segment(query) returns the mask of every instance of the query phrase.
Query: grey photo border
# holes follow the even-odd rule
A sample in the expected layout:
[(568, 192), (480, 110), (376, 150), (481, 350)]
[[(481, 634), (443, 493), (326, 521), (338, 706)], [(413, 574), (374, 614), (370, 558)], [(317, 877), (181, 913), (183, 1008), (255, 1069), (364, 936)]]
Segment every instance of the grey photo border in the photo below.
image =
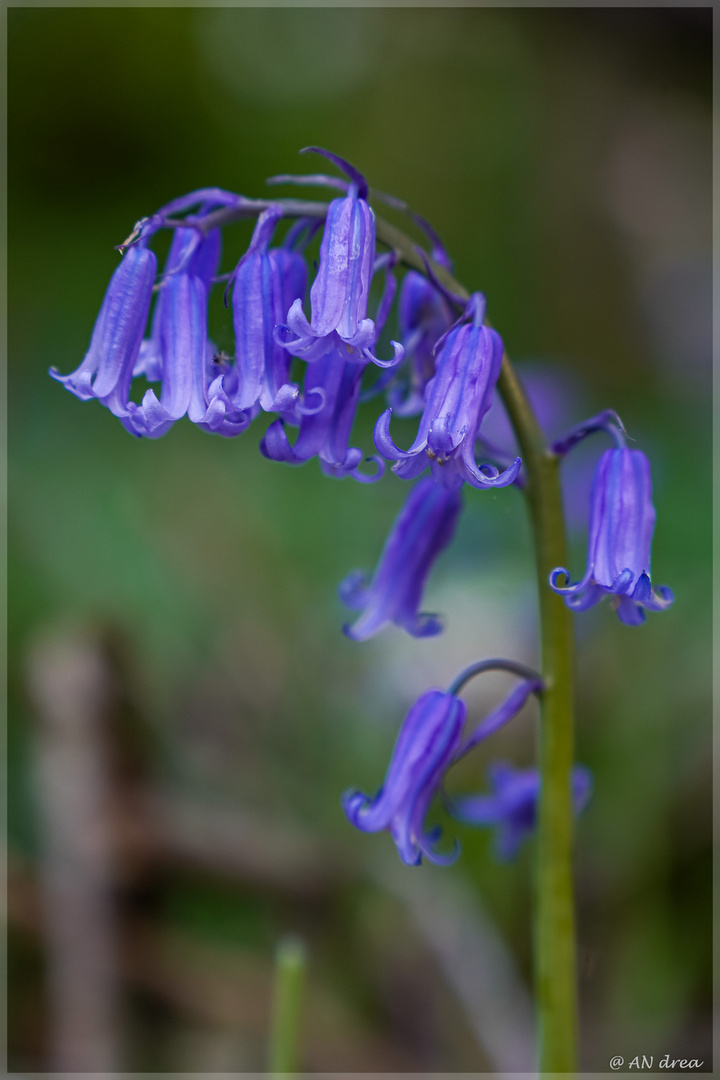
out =
[[(476, 0), (448, 0), (444, 3), (422, 0), (322, 0), (310, 4), (293, 0), (265, 0), (261, 4), (244, 0), (215, 0), (205, 3), (194, 0), (156, 0), (150, 4), (140, 0), (74, 0), (73, 4), (52, 0), (25, 0), (21, 3), (4, 3), (0, 46), (6, 73), (8, 52), (7, 20), (9, 11), (26, 8), (451, 8), (522, 8), (545, 9), (567, 8), (590, 9), (628, 8), (649, 9), (672, 8), (715, 8), (712, 0), (697, 2), (666, 0), (660, 3), (616, 0), (577, 0), (546, 2), (538, 0), (505, 0), (501, 3), (487, 3)], [(7, 430), (7, 239), (8, 219), (7, 196), (7, 124), (8, 94), (6, 77), (1, 88), (5, 124), (1, 179), (4, 196), (0, 213), (0, 277), (4, 286), (0, 292), (0, 319), (5, 331), (1, 362), (0, 425), (4, 434), (1, 498), (0, 560), (3, 570), (0, 580), (0, 602), (7, 616), (7, 485), (8, 463)], [(720, 357), (717, 333), (720, 303), (720, 141), (715, 120), (713, 138), (713, 479), (720, 477)], [(7, 1073), (9, 1080), (86, 1080), (90, 1076), (98, 1080), (201, 1080), (210, 1075), (216, 1080), (265, 1080), (268, 1072), (196, 1073), (187, 1072), (85, 1073), (39, 1072)], [(292, 1073), (293, 1080), (436, 1080), (535, 1080), (537, 1073), (429, 1072), (377, 1073), (335, 1072), (327, 1073)], [(717, 719), (720, 715), (720, 649), (713, 650), (713, 837), (716, 844), (720, 835), (720, 800), (717, 781), (720, 774), (720, 739), (717, 734)], [(713, 644), (720, 639), (720, 483), (713, 483)], [(4, 841), (1, 861), (4, 896), (7, 891), (7, 804), (3, 799), (0, 812)], [(720, 925), (720, 860), (713, 859), (713, 912), (715, 925)], [(714, 1000), (713, 1049), (715, 1061), (720, 1061), (720, 1009)], [(0, 982), (0, 1000), (7, 1006), (7, 956), (3, 949)], [(720, 117), (720, 79), (713, 75), (713, 115)], [(718, 21), (713, 10), (713, 55), (720, 55)], [(720, 961), (717, 948), (713, 948), (713, 968), (716, 985), (720, 984)], [(604, 1080), (617, 1072), (581, 1072), (587, 1080)], [(3, 695), (3, 730), (7, 731), (7, 693)], [(3, 789), (7, 792), (7, 758), (2, 771)], [(7, 672), (7, 637), (3, 634), (4, 668)], [(645, 1077), (664, 1077), (667, 1073), (642, 1071)], [(8, 1012), (3, 1008), (3, 1031)]]

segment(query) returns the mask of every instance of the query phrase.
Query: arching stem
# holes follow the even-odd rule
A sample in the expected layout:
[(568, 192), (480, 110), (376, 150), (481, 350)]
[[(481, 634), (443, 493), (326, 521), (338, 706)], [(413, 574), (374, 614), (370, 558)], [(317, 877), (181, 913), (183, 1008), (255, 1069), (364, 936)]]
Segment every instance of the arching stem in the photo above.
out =
[[(524, 489), (528, 502), (536, 561), (539, 599), (539, 632), (543, 689), (540, 695), (541, 711), (538, 762), (541, 779), (535, 893), (535, 972), (539, 1049), (539, 1068), (542, 1073), (575, 1071), (577, 1045), (577, 1003), (574, 910), (571, 861), (573, 823), (570, 781), (573, 758), (573, 629), (571, 612), (547, 584), (552, 569), (567, 565), (564, 521), (557, 455), (548, 448), (536, 416), (506, 354), (497, 387), (506, 407), (521, 450), (527, 479)], [(375, 235), (409, 267), (426, 275), (429, 271), (449, 292), (467, 299), (470, 293), (444, 267), (428, 256), (420, 257), (416, 243), (397, 227), (378, 217)], [(194, 222), (203, 232), (238, 220), (255, 217), (273, 203), (282, 205), (287, 217), (324, 218), (328, 203), (289, 199), (255, 200), (239, 198), (238, 206), (226, 206)], [(182, 225), (182, 220), (165, 220), (169, 227)]]

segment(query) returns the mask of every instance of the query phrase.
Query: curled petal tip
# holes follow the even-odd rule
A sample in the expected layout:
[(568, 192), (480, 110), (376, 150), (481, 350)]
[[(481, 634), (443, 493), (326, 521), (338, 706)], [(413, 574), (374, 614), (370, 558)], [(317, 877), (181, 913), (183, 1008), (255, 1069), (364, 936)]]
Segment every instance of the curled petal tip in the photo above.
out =
[(383, 476), (385, 472), (385, 462), (377, 455), (372, 455), (365, 458), (366, 463), (375, 465), (375, 472), (369, 474), (361, 472), (358, 466), (353, 469), (350, 474), (353, 478), (362, 483), (374, 483), (380, 480)]
[(673, 604), (675, 600), (675, 597), (672, 588), (665, 586), (658, 586), (654, 591), (654, 596), (655, 600), (661, 603), (664, 608)]
[(361, 812), (368, 804), (370, 799), (357, 789), (347, 789), (341, 797), (341, 805), (349, 821), (357, 828), (362, 829), (362, 825), (359, 822), (359, 816)]
[[(569, 572), (566, 568), (558, 567), (551, 571), (549, 578), (549, 584), (552, 590), (561, 595), (566, 593), (575, 587), (570, 585), (570, 576)], [(564, 584), (559, 584), (559, 579), (564, 579)]]
[[(327, 400), (327, 395), (325, 391), (322, 387), (315, 387), (308, 390), (305, 395), (305, 401), (301, 403), (296, 407), (299, 414), (306, 416), (312, 416), (318, 414), (325, 408)], [(315, 404), (308, 404), (309, 397), (315, 400)]]
[[(453, 842), (453, 848), (448, 854), (442, 854), (438, 852), (430, 845), (423, 845), (422, 852), (430, 861), (437, 865), (444, 866), (449, 866), (454, 864), (459, 858), (462, 852), (462, 846), (456, 838)], [(418, 858), (418, 864), (421, 859)]]

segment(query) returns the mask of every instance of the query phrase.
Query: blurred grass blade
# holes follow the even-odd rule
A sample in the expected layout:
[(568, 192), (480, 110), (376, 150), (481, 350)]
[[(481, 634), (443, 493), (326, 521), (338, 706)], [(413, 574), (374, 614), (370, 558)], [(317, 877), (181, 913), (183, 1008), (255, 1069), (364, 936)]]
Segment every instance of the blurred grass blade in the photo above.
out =
[(297, 935), (288, 935), (279, 941), (276, 952), (275, 984), (272, 1023), (269, 1045), (269, 1071), (276, 1073), (291, 1073), (297, 1071), (297, 1065), (301, 1004), (305, 979), (307, 952), (304, 942)]

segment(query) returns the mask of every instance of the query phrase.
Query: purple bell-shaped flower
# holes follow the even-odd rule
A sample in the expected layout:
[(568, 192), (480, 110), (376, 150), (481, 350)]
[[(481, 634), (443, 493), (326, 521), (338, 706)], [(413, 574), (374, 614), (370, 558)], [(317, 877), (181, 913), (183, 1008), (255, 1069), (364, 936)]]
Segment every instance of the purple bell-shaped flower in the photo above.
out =
[[(442, 830), (425, 831), (425, 818), (434, 797), (439, 791), (449, 768), (481, 741), (490, 736), (518, 713), (532, 693), (540, 693), (543, 684), (538, 674), (516, 662), (503, 660), (486, 660), (474, 665), (462, 672), (447, 691), (432, 689), (423, 694), (411, 708), (400, 730), (383, 786), (375, 797), (371, 798), (356, 790), (346, 791), (341, 802), (350, 823), (365, 833), (389, 829), (402, 861), (409, 865), (420, 864), (423, 854), (432, 862), (444, 864), (452, 863), (459, 855), (459, 845), (448, 855), (439, 854), (434, 848)], [(485, 670), (509, 670), (524, 680), (463, 740), (466, 706), (458, 694), (468, 680)]]
[(238, 388), (233, 397), (234, 404), (241, 410), (252, 410), (258, 403), (264, 411), (288, 412), (299, 398), (298, 387), (288, 383), (290, 355), (275, 339), (275, 328), (286, 321), (289, 308), (296, 299), (302, 301), (306, 286), (306, 264), (301, 255), (287, 248), (269, 249), (269, 243), (283, 211), (281, 206), (271, 206), (260, 215), (248, 250), (239, 263), (235, 274), (232, 301), (235, 333)]
[[(204, 429), (226, 435), (235, 435), (247, 427), (252, 415), (237, 408), (226, 393), (233, 390), (233, 371), (217, 354), (207, 335), (207, 299), (219, 259), (220, 237), (217, 229), (204, 230), (204, 218), (216, 207), (235, 205), (241, 198), (219, 189), (203, 189), (175, 199), (149, 218), (138, 220), (129, 238), (118, 247), (124, 258), (113, 276), (94, 329), (90, 347), (78, 371), (63, 377), (52, 368), (50, 374), (83, 399), (97, 397), (119, 417), (128, 431), (137, 436), (160, 437), (184, 414)], [(146, 247), (151, 235), (168, 224), (175, 228), (164, 274), (159, 285), (150, 338), (143, 339), (157, 268), (156, 256)], [(160, 397), (150, 388), (139, 405), (129, 400), (133, 376), (143, 376), (151, 382), (162, 382)], [(171, 215), (201, 204), (198, 216), (187, 219), (186, 225), (178, 227)]]
[(436, 374), (427, 386), (424, 409), (416, 439), (408, 451), (399, 450), (389, 435), (389, 426), (392, 409), (385, 410), (375, 425), (375, 443), (384, 458), (397, 461), (392, 470), (403, 479), (411, 479), (420, 474), (429, 461), (436, 481), (452, 488), (464, 480), (478, 488), (506, 486), (516, 480), (522, 460), (517, 457), (511, 466), (500, 473), (491, 465), (478, 466), (475, 460), (475, 442), (482, 418), (489, 408), (502, 361), (503, 345), (498, 333), (483, 325), (485, 302), (481, 294), (476, 293), (471, 298), (459, 324), (453, 327), (437, 345)]
[(466, 711), (465, 703), (454, 695), (438, 690), (429, 690), (413, 705), (401, 728), (383, 786), (373, 799), (356, 790), (346, 792), (342, 800), (344, 810), (351, 824), (365, 833), (389, 829), (403, 863), (410, 865), (420, 864), (423, 854), (432, 862), (446, 864), (455, 860), (460, 852), (457, 845), (452, 853), (443, 856), (435, 851), (435, 843), (439, 837), (439, 829), (426, 834), (424, 823), (430, 804), (459, 748)]
[(363, 611), (354, 625), (343, 627), (347, 636), (357, 641), (367, 640), (390, 623), (394, 623), (416, 637), (432, 636), (442, 631), (442, 622), (438, 616), (419, 612), (425, 582), (436, 559), (452, 539), (462, 505), (459, 490), (441, 486), (431, 477), (426, 477), (413, 487), (388, 537), (375, 574), (369, 586), (362, 570), (351, 573), (340, 586), (340, 597), (348, 607)]
[(239, 434), (250, 424), (251, 413), (240, 411), (227, 397), (228, 381), (233, 376), (214, 362), (215, 348), (208, 338), (207, 325), (208, 297), (220, 258), (220, 235), (215, 228), (205, 236), (198, 229), (178, 228), (173, 238), (154, 313), (150, 338), (143, 342), (134, 374), (144, 374), (149, 381), (161, 380), (160, 398), (152, 387), (145, 392), (140, 406), (131, 402), (125, 426), (134, 434), (152, 438), (162, 437), (185, 414), (194, 423), (206, 430), (228, 436)]
[(557, 567), (550, 575), (550, 587), (565, 598), (567, 605), (576, 611), (588, 610), (609, 593), (620, 620), (628, 625), (639, 625), (645, 621), (645, 610), (662, 611), (673, 603), (674, 598), (671, 589), (662, 586), (653, 591), (650, 576), (651, 545), (655, 521), (655, 511), (651, 501), (651, 477), (649, 460), (642, 451), (619, 446), (605, 451), (598, 462), (592, 484), (587, 568), (583, 578), (575, 584), (558, 585), (558, 580), (570, 578), (567, 569)]
[(297, 298), (289, 310), (285, 324), (279, 327), (276, 338), (292, 355), (308, 361), (316, 361), (328, 352), (343, 348), (348, 357), (360, 362), (371, 362), (384, 367), (394, 366), (402, 360), (405, 351), (399, 343), (392, 342), (395, 355), (392, 361), (380, 361), (372, 351), (378, 332), (375, 323), (367, 315), (370, 286), (375, 267), (375, 216), (367, 201), (368, 189), (366, 179), (345, 160), (323, 149), (307, 148), (330, 159), (348, 175), (349, 181), (346, 197), (333, 200), (328, 207), (320, 250), (319, 269), (310, 291), (311, 320), (304, 315), (301, 298)]
[(82, 400), (97, 398), (115, 415), (122, 419), (129, 415), (129, 392), (135, 366), (141, 348), (157, 267), (156, 257), (142, 240), (127, 251), (112, 277), (93, 331), (90, 346), (79, 368), (68, 376), (61, 376), (54, 367), (49, 370), (51, 375)]

